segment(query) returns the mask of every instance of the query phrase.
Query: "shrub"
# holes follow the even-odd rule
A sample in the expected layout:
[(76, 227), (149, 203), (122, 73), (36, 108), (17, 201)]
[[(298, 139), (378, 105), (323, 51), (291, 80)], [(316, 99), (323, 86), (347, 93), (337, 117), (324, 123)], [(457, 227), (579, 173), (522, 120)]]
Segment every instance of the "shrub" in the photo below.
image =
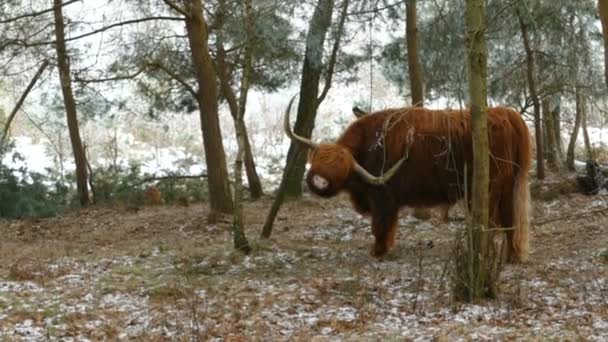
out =
[(5, 161), (5, 156), (9, 156), (14, 164), (25, 159), (17, 152), (13, 152), (14, 146), (9, 144), (0, 151), (0, 217), (7, 218), (42, 217), (54, 216), (63, 210), (66, 206), (71, 193), (69, 187), (58, 181), (53, 181), (49, 176), (34, 172), (30, 172), (26, 166), (22, 166), (14, 168)]

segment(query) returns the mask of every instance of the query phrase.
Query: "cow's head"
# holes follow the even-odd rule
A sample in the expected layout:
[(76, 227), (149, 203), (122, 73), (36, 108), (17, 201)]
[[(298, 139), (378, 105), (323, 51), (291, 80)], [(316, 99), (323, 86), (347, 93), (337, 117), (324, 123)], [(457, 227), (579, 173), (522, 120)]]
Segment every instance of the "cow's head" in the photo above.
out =
[(295, 96), (289, 103), (284, 116), (284, 128), (286, 133), (291, 139), (300, 143), (310, 148), (309, 158), (310, 168), (307, 174), (306, 178), (308, 185), (312, 192), (323, 197), (330, 197), (335, 195), (340, 191), (344, 189), (347, 179), (354, 173), (358, 175), (366, 182), (372, 185), (381, 185), (387, 182), (397, 171), (401, 165), (407, 158), (407, 156), (402, 158), (381, 176), (375, 176), (371, 174), (357, 162), (349, 150), (343, 146), (335, 143), (317, 144), (308, 139), (295, 134), (291, 129), (289, 117), (292, 105), (295, 99)]

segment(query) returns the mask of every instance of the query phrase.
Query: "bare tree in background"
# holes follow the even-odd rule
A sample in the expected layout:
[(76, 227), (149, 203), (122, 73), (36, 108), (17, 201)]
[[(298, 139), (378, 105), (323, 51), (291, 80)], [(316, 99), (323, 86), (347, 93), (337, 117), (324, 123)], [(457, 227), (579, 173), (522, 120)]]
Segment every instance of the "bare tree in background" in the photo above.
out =
[(607, 88), (608, 86), (608, 0), (598, 0), (598, 10), (601, 23), (602, 27), (602, 34), (604, 46), (604, 76)]
[[(253, 55), (250, 37), (245, 43), (245, 51), (243, 58), (243, 76), (248, 75), (247, 79), (241, 78), (240, 98), (237, 98), (231, 84), (231, 75), (227, 61), (227, 53), (224, 44), (224, 37), (221, 31), (225, 23), (227, 8), (226, 0), (219, 0), (215, 20), (218, 31), (216, 34), (216, 46), (217, 50), (215, 58), (221, 93), (228, 105), (231, 114), (236, 123), (240, 114), (245, 112), (245, 108), (241, 108), (241, 103), (245, 104), (250, 81), (249, 79), (253, 68), (252, 61)], [(263, 195), (263, 191), (260, 179), (258, 175), (246, 125), (243, 118), (241, 123), (242, 127), (237, 127), (237, 140), (238, 142), (238, 135), (242, 133), (243, 145), (243, 162), (245, 167), (249, 188), (249, 192), (252, 199), (258, 199)], [(252, 37), (255, 33), (255, 21), (246, 25), (251, 32), (247, 32), (245, 36)], [(247, 13), (245, 20), (250, 20)], [(249, 14), (253, 17), (253, 12)], [(250, 70), (245, 71), (246, 67)], [(242, 130), (239, 134), (238, 129)]]
[(226, 159), (219, 122), (218, 109), (218, 94), (216, 74), (209, 50), (208, 41), (208, 28), (203, 13), (203, 5), (202, 0), (183, 0), (183, 6), (178, 5), (176, 1), (170, 0), (162, 0), (170, 7), (184, 16), (193, 65), (195, 70), (198, 87), (196, 91), (196, 99), (199, 107), (207, 170), (211, 212), (210, 219), (218, 213), (233, 213), (233, 204), (227, 168)]
[(575, 122), (568, 146), (566, 156), (566, 168), (571, 171), (575, 171), (575, 149), (583, 117), (583, 102), (582, 97), (581, 90), (578, 86), (575, 91), (576, 109)]
[(79, 201), (82, 206), (87, 206), (90, 202), (88, 190), (88, 176), (86, 155), (80, 135), (76, 105), (72, 88), (70, 65), (69, 57), (67, 53), (64, 32), (64, 23), (61, 0), (53, 0), (53, 8), (55, 28), (57, 61), (58, 65), (60, 80), (64, 103), (69, 134), (75, 161), (76, 171), (76, 179)]
[(530, 41), (527, 22), (524, 18), (524, 14), (517, 8), (517, 15), (519, 23), (526, 56), (526, 73), (529, 95), (533, 103), (536, 150), (536, 171), (538, 179), (544, 179), (545, 177), (543, 143), (543, 137), (541, 115), (541, 106), (537, 91), (537, 87), (535, 78), (536, 74), (535, 56)]
[(242, 196), (243, 191), (242, 186), (242, 172), (243, 160), (246, 150), (246, 134), (244, 120), (247, 98), (253, 66), (253, 48), (255, 44), (255, 21), (253, 13), (253, 9), (252, 0), (244, 0), (245, 14), (246, 38), (244, 56), (244, 63), (241, 81), (239, 104), (239, 111), (234, 121), (238, 147), (237, 156), (234, 165), (235, 189), (235, 203), (233, 223), (233, 242), (236, 249), (248, 254), (251, 249), (245, 234), (243, 219)]

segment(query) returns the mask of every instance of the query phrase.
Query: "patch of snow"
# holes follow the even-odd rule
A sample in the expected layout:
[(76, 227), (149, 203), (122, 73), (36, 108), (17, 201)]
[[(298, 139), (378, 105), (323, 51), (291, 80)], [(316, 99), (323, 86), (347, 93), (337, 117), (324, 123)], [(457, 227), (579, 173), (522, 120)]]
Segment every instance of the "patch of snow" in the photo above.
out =
[(33, 292), (39, 292), (43, 290), (40, 286), (33, 282), (29, 281), (22, 282), (10, 281), (0, 281), (0, 292), (13, 292), (18, 293), (26, 291)]
[(20, 323), (17, 323), (14, 327), (14, 334), (21, 337), (25, 341), (39, 341), (45, 339), (44, 332), (44, 328), (35, 326), (33, 321), (31, 319), (27, 319)]

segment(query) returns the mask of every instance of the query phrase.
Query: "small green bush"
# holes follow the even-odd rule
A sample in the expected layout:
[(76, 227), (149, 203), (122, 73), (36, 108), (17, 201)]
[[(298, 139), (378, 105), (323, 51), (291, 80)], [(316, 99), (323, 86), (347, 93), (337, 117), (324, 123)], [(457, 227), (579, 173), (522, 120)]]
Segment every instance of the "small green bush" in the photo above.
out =
[(66, 207), (70, 193), (69, 187), (42, 174), (29, 171), (25, 166), (13, 168), (5, 163), (5, 157), (10, 155), (13, 162), (23, 161), (23, 157), (17, 152), (13, 151), (14, 145), (7, 145), (0, 152), (0, 217), (7, 218), (44, 217), (57, 215)]
[(161, 193), (164, 203), (172, 203), (185, 201), (190, 202), (202, 201), (208, 198), (208, 192), (206, 178), (179, 178), (185, 175), (181, 172), (167, 172), (158, 180), (152, 175), (142, 174), (139, 166), (135, 164), (125, 167), (113, 167), (99, 168), (94, 171), (94, 193), (96, 202), (101, 203), (110, 203), (134, 206), (139, 206), (144, 204), (145, 200), (145, 191), (150, 186), (156, 186)]

